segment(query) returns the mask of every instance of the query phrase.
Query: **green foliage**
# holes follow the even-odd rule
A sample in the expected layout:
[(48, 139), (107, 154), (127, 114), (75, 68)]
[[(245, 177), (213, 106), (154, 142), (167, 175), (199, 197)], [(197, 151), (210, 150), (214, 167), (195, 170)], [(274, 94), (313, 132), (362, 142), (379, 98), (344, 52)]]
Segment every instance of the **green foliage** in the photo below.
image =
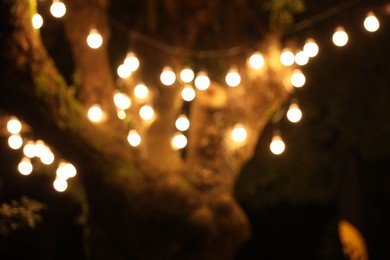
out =
[(270, 12), (270, 28), (273, 30), (280, 30), (293, 23), (294, 20), (293, 15), (305, 11), (305, 7), (304, 0), (269, 0), (264, 3), (265, 9)]

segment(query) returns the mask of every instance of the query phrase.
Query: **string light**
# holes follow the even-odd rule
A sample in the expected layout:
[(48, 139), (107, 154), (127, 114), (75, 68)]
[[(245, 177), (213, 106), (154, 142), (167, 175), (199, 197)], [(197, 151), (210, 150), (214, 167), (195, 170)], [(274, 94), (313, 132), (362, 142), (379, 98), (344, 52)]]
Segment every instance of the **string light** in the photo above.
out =
[(270, 149), (273, 154), (278, 155), (282, 154), (284, 152), (285, 148), (285, 144), (281, 136), (279, 131), (275, 131), (270, 145)]
[(160, 76), (160, 79), (163, 84), (167, 86), (170, 86), (174, 84), (176, 80), (176, 76), (171, 67), (167, 66), (165, 67), (164, 67)]
[(190, 83), (194, 78), (194, 74), (193, 70), (187, 67), (185, 67), (180, 73), (180, 79), (185, 83)]
[(137, 85), (134, 89), (134, 95), (139, 99), (144, 99), (148, 96), (149, 92), (149, 91), (146, 85), (145, 85), (141, 83)]
[(124, 120), (127, 116), (125, 111), (120, 109), (118, 109), (117, 112), (117, 116), (120, 120)]
[(139, 68), (140, 64), (139, 60), (135, 54), (135, 53), (131, 51), (129, 52), (128, 52), (124, 61), (124, 65), (132, 72), (136, 71)]
[(46, 146), (45, 149), (45, 151), (41, 154), (40, 159), (42, 163), (46, 165), (50, 165), (54, 162), (55, 158), (55, 157), (50, 148)]
[(231, 138), (234, 142), (239, 143), (243, 143), (247, 138), (247, 132), (245, 128), (240, 124), (236, 124), (238, 125), (235, 125), (231, 133)]
[(343, 27), (339, 26), (340, 27), (337, 27), (332, 37), (332, 40), (335, 45), (339, 47), (342, 47), (346, 45), (348, 41), (348, 35), (345, 31)]
[(241, 81), (241, 77), (238, 72), (236, 67), (231, 67), (228, 72), (225, 78), (226, 83), (231, 87), (237, 87), (239, 85)]
[(288, 48), (284, 48), (280, 56), (280, 60), (283, 65), (285, 66), (289, 66), (293, 65), (295, 60), (295, 56), (292, 51)]
[(96, 28), (92, 28), (89, 33), (89, 34), (87, 38), (87, 43), (90, 48), (94, 49), (98, 49), (102, 45), (103, 41), (103, 39), (101, 35)]
[(314, 40), (315, 39), (310, 38), (308, 39), (307, 39), (303, 48), (304, 52), (306, 53), (308, 57), (312, 58), (316, 56), (318, 54), (319, 50), (319, 48), (317, 44)]
[(184, 131), (188, 130), (190, 126), (190, 122), (186, 115), (180, 115), (177, 119), (175, 123), (176, 128), (180, 131)]
[(210, 84), (211, 83), (209, 78), (206, 72), (205, 71), (201, 71), (197, 73), (195, 80), (195, 84), (196, 88), (203, 91), (209, 88)]
[(124, 93), (116, 92), (114, 95), (113, 99), (115, 104), (117, 108), (121, 110), (125, 110), (129, 108), (131, 105), (131, 101), (129, 97), (125, 94)]
[(129, 77), (130, 77), (132, 72), (130, 68), (124, 64), (120, 64), (122, 65), (118, 66), (117, 73), (119, 77), (125, 79)]
[(18, 134), (20, 133), (22, 129), (22, 125), (20, 121), (15, 117), (12, 117), (7, 123), (7, 129), (10, 134)]
[(35, 146), (34, 150), (35, 148), (35, 156), (41, 158), (46, 150), (46, 146), (44, 142), (41, 140), (37, 140), (34, 145)]
[(53, 186), (55, 190), (59, 192), (63, 192), (67, 189), (68, 185), (67, 181), (65, 179), (57, 178), (56, 178), (53, 183)]
[(309, 58), (305, 51), (299, 51), (295, 56), (295, 60), (296, 64), (301, 65), (299, 66), (303, 66), (305, 65), (309, 62)]
[(291, 78), (291, 83), (294, 87), (299, 88), (303, 86), (305, 84), (306, 80), (305, 76), (304, 75), (300, 69), (295, 69), (297, 70), (294, 70), (292, 75)]
[(174, 150), (178, 150), (182, 149), (186, 147), (188, 142), (186, 136), (181, 133), (177, 133), (172, 139), (171, 143), (172, 147)]
[(183, 88), (181, 93), (182, 99), (188, 102), (192, 101), (196, 97), (196, 93), (192, 86), (190, 85), (185, 85), (184, 88)]
[(60, 18), (64, 16), (66, 12), (66, 7), (64, 3), (58, 0), (53, 0), (53, 2), (50, 8), (50, 11), (53, 16), (57, 18)]
[(87, 113), (89, 120), (94, 123), (98, 123), (103, 121), (104, 114), (103, 111), (99, 105), (95, 104), (90, 108), (89, 109)]
[(24, 155), (29, 158), (34, 158), (36, 156), (36, 152), (35, 143), (34, 141), (28, 141), (24, 147), (23, 150)]
[(76, 176), (77, 172), (76, 168), (71, 163), (65, 162), (60, 162), (56, 171), (56, 175), (58, 179), (62, 179), (66, 180), (70, 178), (72, 178)]
[(264, 66), (265, 62), (263, 55), (259, 52), (254, 52), (250, 57), (248, 61), (251, 68), (257, 70), (261, 69)]
[(364, 26), (366, 30), (370, 32), (374, 32), (378, 30), (380, 26), (380, 25), (379, 21), (375, 15), (371, 10), (367, 15), (364, 21)]
[(43, 19), (41, 15), (37, 13), (33, 15), (32, 20), (32, 25), (34, 29), (40, 29), (43, 25)]
[(146, 121), (149, 120), (153, 119), (154, 115), (154, 109), (149, 105), (145, 105), (141, 107), (139, 111), (139, 114), (142, 119)]
[(296, 101), (293, 101), (290, 105), (287, 113), (287, 117), (290, 122), (295, 123), (299, 122), (301, 120), (302, 116), (302, 112), (299, 107)]
[(24, 157), (20, 162), (18, 165), (18, 171), (23, 175), (27, 175), (31, 174), (31, 173), (33, 169), (33, 165), (31, 164), (31, 160), (28, 158)]
[(16, 150), (20, 149), (21, 148), (23, 144), (23, 140), (22, 137), (18, 134), (14, 135), (11, 135), (8, 139), (8, 144), (11, 149)]
[(142, 140), (140, 135), (139, 134), (136, 130), (132, 129), (133, 130), (130, 130), (128, 134), (127, 139), (129, 143), (132, 147), (137, 147), (141, 144), (141, 140)]

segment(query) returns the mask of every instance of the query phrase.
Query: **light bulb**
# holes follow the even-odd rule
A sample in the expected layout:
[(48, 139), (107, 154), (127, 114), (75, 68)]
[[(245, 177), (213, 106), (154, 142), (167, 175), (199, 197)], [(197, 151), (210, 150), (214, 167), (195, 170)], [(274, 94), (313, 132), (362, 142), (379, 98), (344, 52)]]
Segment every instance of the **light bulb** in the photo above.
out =
[(343, 27), (339, 26), (340, 27), (337, 27), (333, 35), (332, 39), (334, 44), (339, 47), (342, 47), (346, 45), (348, 41), (348, 35), (345, 31)]
[(134, 95), (139, 99), (145, 99), (148, 95), (149, 91), (147, 87), (143, 84), (138, 84), (134, 89)]
[(236, 68), (235, 67), (231, 67), (228, 72), (225, 78), (227, 85), (229, 85), (231, 87), (236, 87), (240, 84), (241, 80), (241, 77), (238, 72)]
[(64, 3), (58, 0), (54, 0), (50, 8), (50, 11), (53, 16), (57, 18), (60, 18), (64, 16), (66, 12), (66, 7)]
[(90, 121), (94, 123), (97, 123), (102, 122), (104, 115), (103, 111), (99, 105), (95, 104), (90, 108), (89, 109), (87, 114)]
[(194, 78), (194, 74), (193, 70), (187, 67), (183, 69), (180, 73), (180, 78), (184, 83), (188, 83), (191, 82)]
[(131, 101), (129, 97), (125, 94), (118, 92), (116, 93), (115, 93), (113, 98), (114, 100), (114, 102), (117, 108), (121, 110), (125, 110), (129, 108), (131, 105)]
[(77, 170), (74, 165), (70, 163), (66, 163), (66, 165), (64, 167), (67, 174), (69, 178), (72, 178), (76, 176), (77, 172)]
[(197, 73), (195, 80), (195, 85), (197, 89), (201, 90), (205, 90), (209, 88), (210, 84), (211, 83), (209, 78), (206, 72), (205, 71), (201, 71)]
[(299, 122), (301, 120), (302, 116), (302, 112), (299, 107), (297, 103), (293, 102), (294, 103), (291, 103), (287, 112), (287, 117), (290, 122), (295, 123)]
[(45, 151), (43, 153), (40, 157), (42, 163), (46, 165), (50, 165), (54, 162), (55, 158), (54, 154), (52, 152), (49, 147), (46, 147)]
[(184, 131), (188, 130), (190, 126), (190, 122), (186, 115), (180, 115), (177, 119), (175, 123), (176, 128), (180, 131)]
[(90, 48), (94, 49), (98, 49), (102, 45), (103, 41), (103, 39), (100, 33), (94, 28), (92, 28), (89, 33), (89, 34), (87, 38), (87, 43)]
[(185, 148), (188, 142), (186, 136), (181, 133), (177, 133), (172, 139), (171, 144), (173, 149), (176, 150), (177, 150)]
[(160, 79), (163, 84), (167, 86), (170, 86), (174, 84), (176, 80), (176, 76), (171, 67), (167, 66), (165, 67), (164, 67), (162, 72), (160, 76)]
[(66, 180), (70, 178), (72, 178), (76, 176), (77, 172), (76, 168), (70, 163), (64, 162), (60, 162), (56, 171), (56, 173), (57, 179), (61, 179)]
[(296, 64), (301, 65), (299, 66), (303, 66), (307, 64), (309, 60), (309, 58), (307, 54), (303, 51), (299, 51), (295, 56), (295, 60)]
[(124, 110), (118, 109), (117, 112), (117, 116), (120, 120), (124, 120), (127, 116), (126, 112)]
[(14, 135), (11, 135), (8, 139), (8, 144), (11, 149), (16, 150), (21, 148), (23, 144), (23, 140), (21, 136), (18, 134)]
[(154, 115), (154, 109), (149, 105), (145, 105), (141, 107), (139, 111), (139, 114), (142, 119), (146, 121), (149, 120), (153, 119)]
[(285, 144), (283, 140), (280, 135), (281, 134), (274, 134), (274, 135), (271, 142), (270, 147), (271, 152), (276, 155), (279, 155), (283, 153), (285, 149)]
[(182, 90), (181, 95), (183, 99), (184, 100), (188, 102), (192, 101), (196, 97), (196, 93), (192, 86), (190, 85), (186, 85)]
[(301, 87), (305, 84), (306, 80), (305, 76), (304, 75), (300, 69), (295, 69), (291, 77), (291, 83), (294, 87), (299, 88)]
[(370, 32), (374, 32), (378, 30), (380, 26), (380, 25), (379, 21), (375, 15), (371, 10), (367, 15), (364, 21), (364, 26), (366, 30)]
[(15, 117), (12, 117), (7, 123), (7, 129), (9, 133), (14, 134), (19, 134), (22, 129), (22, 125), (20, 121)]
[(141, 139), (142, 141), (141, 137), (136, 130), (132, 129), (134, 130), (130, 130), (128, 134), (127, 139), (128, 141), (131, 146), (136, 147), (140, 145), (141, 143)]
[(46, 149), (46, 147), (45, 143), (41, 140), (37, 140), (34, 145), (35, 147), (35, 156), (41, 158), (43, 155)]
[(308, 57), (312, 58), (316, 56), (317, 55), (319, 51), (319, 47), (318, 46), (314, 40), (315, 39), (310, 38), (308, 39), (307, 39), (303, 48), (305, 53), (306, 53)]
[(33, 15), (32, 20), (32, 25), (34, 29), (40, 29), (43, 25), (43, 19), (41, 15), (37, 13)]
[(134, 52), (128, 52), (124, 61), (124, 65), (131, 71), (133, 72), (137, 70), (139, 68), (140, 64), (139, 60), (135, 54)]
[(120, 64), (122, 65), (118, 66), (117, 73), (119, 77), (125, 79), (129, 77), (130, 77), (132, 72), (130, 68), (124, 64)]
[(253, 53), (249, 59), (249, 63), (250, 67), (257, 70), (257, 69), (261, 69), (264, 65), (265, 61), (263, 55), (259, 52), (255, 52), (254, 55)]
[(295, 60), (295, 56), (291, 50), (287, 48), (285, 48), (282, 52), (280, 56), (280, 60), (283, 65), (285, 66), (289, 66), (293, 65)]
[(18, 165), (18, 171), (23, 175), (28, 175), (32, 173), (33, 167), (29, 158), (24, 157)]
[(67, 181), (64, 179), (56, 178), (54, 182), (53, 181), (53, 186), (55, 190), (59, 192), (63, 192), (67, 189), (68, 185)]
[(35, 142), (33, 141), (28, 141), (24, 147), (23, 150), (24, 155), (29, 158), (31, 158), (35, 157), (37, 153), (36, 151)]
[(239, 143), (240, 143), (244, 142), (247, 138), (247, 132), (245, 128), (240, 124), (237, 124), (233, 129), (231, 133), (231, 138), (234, 142)]

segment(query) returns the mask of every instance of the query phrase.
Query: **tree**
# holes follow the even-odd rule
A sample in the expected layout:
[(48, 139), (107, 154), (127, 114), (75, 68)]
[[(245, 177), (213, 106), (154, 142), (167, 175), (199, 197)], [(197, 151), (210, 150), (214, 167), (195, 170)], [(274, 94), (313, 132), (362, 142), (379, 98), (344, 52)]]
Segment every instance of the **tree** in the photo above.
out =
[[(233, 187), (242, 166), (251, 157), (258, 138), (267, 121), (288, 96), (291, 89), (290, 82), (291, 68), (283, 67), (279, 61), (282, 25), (291, 20), (291, 13), (303, 9), (300, 0), (282, 1), (165, 1), (113, 1), (110, 9), (108, 1), (88, 0), (66, 0), (67, 13), (64, 19), (64, 31), (72, 53), (74, 70), (73, 81), (69, 85), (48, 53), (39, 32), (31, 26), (31, 17), (36, 11), (36, 1), (7, 1), (1, 1), (1, 68), (0, 79), (1, 83), (0, 108), (23, 119), (33, 130), (35, 135), (51, 145), (57, 153), (78, 167), (80, 185), (78, 196), (82, 199), (87, 211), (86, 236), (89, 257), (95, 259), (172, 259), (232, 259), (239, 246), (251, 235), (247, 218), (233, 198)], [(126, 121), (118, 120), (112, 96), (117, 87), (110, 65), (108, 38), (116, 33), (110, 30), (110, 22), (142, 33), (126, 32), (144, 63), (141, 76), (154, 94), (152, 100), (156, 115), (154, 122), (145, 122), (137, 115), (142, 103), (134, 100)], [(198, 69), (206, 66), (213, 79), (208, 90), (197, 90), (197, 98), (190, 105), (179, 98), (182, 85), (178, 83), (168, 88), (159, 82), (159, 72), (167, 63), (177, 67), (188, 64)], [(189, 112), (191, 127), (188, 134), (189, 144), (183, 153), (171, 148), (171, 139), (175, 132), (174, 121), (183, 108)], [(266, 60), (265, 68), (255, 73), (245, 69), (247, 46), (261, 50)], [(235, 88), (223, 86), (223, 73), (230, 64), (237, 64), (242, 72), (242, 86)], [(106, 113), (106, 121), (100, 124), (91, 124), (86, 115), (87, 109), (97, 102)], [(100, 49), (90, 49), (86, 43), (86, 36), (92, 27), (98, 28), (105, 42)], [(228, 138), (235, 124), (245, 125), (247, 136), (246, 141), (235, 143)], [(134, 149), (126, 141), (127, 132), (135, 127), (142, 135), (142, 145)], [(133, 76), (120, 83), (120, 90), (131, 93), (138, 78)], [(151, 46), (150, 39), (158, 39), (158, 44)], [(268, 27), (268, 14), (272, 19)], [(132, 16), (124, 16), (124, 10)]]

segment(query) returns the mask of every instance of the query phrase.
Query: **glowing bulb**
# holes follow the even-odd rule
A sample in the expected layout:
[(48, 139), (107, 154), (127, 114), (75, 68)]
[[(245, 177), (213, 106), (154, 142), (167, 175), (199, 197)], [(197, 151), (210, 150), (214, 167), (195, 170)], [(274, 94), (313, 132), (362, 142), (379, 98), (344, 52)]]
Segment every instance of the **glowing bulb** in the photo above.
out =
[(255, 52), (254, 55), (253, 53), (249, 59), (249, 64), (251, 67), (252, 68), (258, 70), (256, 69), (261, 69), (264, 65), (265, 61), (263, 55), (259, 52)]
[(24, 157), (18, 165), (18, 171), (23, 175), (28, 175), (32, 173), (33, 167), (29, 158)]
[(15, 135), (11, 135), (8, 139), (8, 144), (10, 148), (16, 150), (21, 148), (23, 144), (23, 140), (21, 136), (17, 134)]
[(233, 129), (231, 133), (231, 138), (234, 142), (239, 143), (240, 143), (244, 142), (247, 138), (247, 132), (245, 128), (240, 124), (237, 124)]
[(209, 78), (206, 72), (205, 71), (201, 71), (197, 73), (195, 80), (195, 85), (197, 89), (201, 90), (205, 90), (209, 88), (210, 84), (211, 83)]
[(170, 86), (175, 83), (176, 79), (176, 76), (171, 67), (167, 66), (165, 67), (164, 67), (162, 72), (160, 76), (160, 79), (163, 84), (167, 86)]
[(66, 172), (68, 177), (71, 178), (75, 177), (77, 173), (77, 171), (74, 165), (70, 163), (66, 163), (66, 166), (65, 164), (64, 168)]
[(191, 82), (194, 78), (194, 74), (193, 70), (192, 70), (189, 68), (184, 68), (180, 73), (180, 77), (183, 82), (187, 83)]
[(348, 41), (348, 35), (345, 31), (343, 27), (339, 26), (340, 27), (337, 27), (333, 35), (332, 39), (334, 44), (339, 47), (342, 47), (346, 45)]
[(139, 111), (139, 114), (142, 119), (146, 121), (146, 120), (150, 120), (153, 119), (154, 115), (154, 111), (152, 107), (148, 105), (144, 105), (146, 106), (141, 107)]
[(44, 151), (40, 157), (42, 163), (46, 165), (50, 165), (54, 162), (55, 158), (54, 154), (52, 152), (49, 147), (46, 147), (45, 151)]
[(188, 142), (186, 136), (181, 133), (177, 133), (172, 139), (171, 144), (173, 149), (176, 150), (177, 150), (185, 148)]
[(293, 102), (289, 107), (287, 114), (287, 117), (290, 122), (295, 123), (299, 122), (301, 120), (302, 116), (302, 112), (299, 107), (297, 103)]
[(285, 144), (283, 140), (280, 135), (281, 134), (274, 134), (274, 135), (271, 142), (270, 147), (271, 152), (276, 155), (279, 155), (283, 153), (285, 149)]
[(369, 12), (366, 17), (364, 21), (364, 26), (366, 30), (370, 32), (374, 32), (378, 30), (380, 26), (379, 20), (377, 18), (373, 12)]
[(19, 134), (22, 129), (22, 125), (21, 123), (17, 118), (13, 117), (7, 123), (7, 129), (9, 133), (14, 134)]
[(308, 57), (312, 58), (316, 56), (317, 55), (319, 51), (319, 47), (318, 46), (314, 40), (315, 39), (310, 38), (308, 39), (307, 39), (303, 48), (305, 53), (306, 53)]
[(303, 66), (307, 64), (309, 60), (309, 58), (307, 54), (303, 51), (299, 51), (295, 56), (295, 61), (298, 65)]
[(236, 87), (240, 84), (241, 80), (241, 77), (238, 72), (236, 68), (232, 67), (233, 68), (230, 68), (225, 78), (227, 84), (231, 87)]
[(282, 52), (280, 56), (280, 60), (283, 65), (285, 66), (289, 66), (293, 65), (295, 60), (295, 56), (291, 50), (287, 48), (285, 48)]
[(32, 18), (32, 25), (34, 29), (40, 29), (42, 27), (43, 23), (43, 19), (41, 15), (37, 13), (38, 14), (34, 14)]
[(56, 173), (57, 179), (61, 179), (66, 180), (70, 178), (72, 178), (76, 176), (77, 172), (76, 168), (70, 163), (64, 162), (60, 162), (56, 171)]
[(134, 89), (134, 95), (139, 99), (144, 99), (148, 96), (149, 92), (148, 88), (143, 84), (138, 84)]
[(136, 147), (140, 145), (141, 143), (141, 137), (136, 130), (132, 129), (134, 130), (130, 130), (128, 134), (127, 139), (129, 143), (132, 147)]
[(180, 115), (177, 119), (175, 123), (176, 127), (179, 131), (184, 131), (188, 130), (190, 126), (190, 122), (186, 115)]
[(117, 112), (117, 116), (120, 120), (124, 120), (127, 116), (126, 112), (124, 110), (118, 109)]
[(57, 18), (60, 18), (64, 16), (66, 12), (66, 8), (65, 4), (60, 1), (56, 0), (54, 0), (50, 8), (50, 11), (53, 16)]
[(63, 192), (67, 189), (68, 185), (67, 181), (64, 179), (56, 178), (54, 182), (53, 181), (53, 186), (55, 190), (59, 192)]
[(34, 145), (35, 146), (34, 150), (35, 148), (35, 156), (39, 157), (40, 158), (42, 157), (46, 149), (46, 147), (45, 143), (41, 140), (37, 140)]
[(23, 150), (24, 155), (29, 158), (31, 158), (35, 157), (37, 153), (36, 150), (35, 144), (34, 141), (28, 141), (24, 147)]
[(134, 52), (128, 52), (125, 59), (124, 64), (129, 70), (133, 72), (137, 70), (138, 69), (140, 64), (139, 60), (135, 54)]
[(294, 87), (299, 88), (303, 86), (305, 84), (306, 80), (306, 79), (304, 75), (301, 70), (297, 69), (295, 69), (291, 77), (291, 83)]
[(118, 92), (116, 94), (115, 92), (114, 98), (113, 96), (114, 102), (117, 108), (121, 110), (125, 110), (129, 108), (131, 105), (131, 101), (129, 97), (125, 94)]
[(90, 108), (89, 109), (87, 114), (90, 121), (94, 123), (98, 123), (102, 121), (104, 116), (104, 115), (103, 111), (99, 105), (95, 104)]
[(196, 95), (196, 93), (195, 91), (191, 85), (186, 85), (182, 90), (181, 95), (183, 99), (184, 100), (188, 102), (192, 101), (192, 99), (193, 101)]
[(117, 72), (118, 76), (121, 78), (125, 79), (129, 77), (130, 77), (130, 76), (132, 72), (129, 67), (124, 64), (122, 64), (118, 67)]
[(97, 48), (101, 47), (102, 43), (103, 43), (103, 39), (101, 35), (95, 28), (91, 29), (87, 38), (87, 43), (89, 47), (93, 49), (97, 49)]

